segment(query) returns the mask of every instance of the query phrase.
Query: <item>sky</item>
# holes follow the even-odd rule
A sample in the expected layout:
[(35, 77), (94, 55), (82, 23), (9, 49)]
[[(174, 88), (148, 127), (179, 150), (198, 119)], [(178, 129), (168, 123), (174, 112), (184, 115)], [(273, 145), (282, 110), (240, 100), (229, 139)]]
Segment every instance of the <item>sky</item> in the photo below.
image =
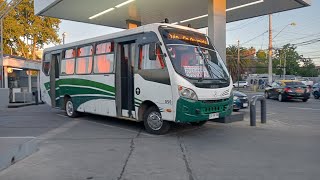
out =
[[(288, 43), (294, 44), (314, 39), (320, 39), (320, 0), (312, 0), (312, 6), (304, 8), (273, 14), (273, 45), (275, 48), (279, 48)], [(268, 16), (263, 16), (226, 24), (227, 25), (227, 46), (232, 45), (236, 45), (238, 39), (240, 41), (241, 46), (248, 47), (254, 47), (257, 49), (268, 49)], [(84, 39), (90, 38), (115, 32), (122, 30), (120, 29), (103, 26), (93, 25), (82, 23), (63, 20), (60, 26), (59, 34), (61, 36), (63, 32), (67, 33), (65, 41), (68, 43)], [(313, 58), (314, 62), (318, 65), (320, 65), (320, 41), (309, 45), (297, 46), (297, 51), (305, 57)], [(295, 22), (295, 26), (287, 25)]]

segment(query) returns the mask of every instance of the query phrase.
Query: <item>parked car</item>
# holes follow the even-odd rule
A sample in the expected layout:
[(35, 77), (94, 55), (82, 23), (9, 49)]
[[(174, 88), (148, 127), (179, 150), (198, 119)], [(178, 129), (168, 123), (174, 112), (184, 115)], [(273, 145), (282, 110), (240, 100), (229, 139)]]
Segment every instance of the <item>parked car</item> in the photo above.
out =
[(286, 100), (295, 99), (299, 99), (303, 101), (303, 102), (307, 102), (310, 97), (311, 89), (309, 88), (304, 84), (300, 81), (292, 80), (283, 80), (272, 83), (272, 85), (266, 88), (265, 92), (265, 96), (268, 100), (270, 98), (274, 99), (278, 99), (281, 102)]
[(235, 111), (239, 111), (240, 109), (247, 108), (249, 105), (249, 103), (247, 95), (243, 93), (238, 91), (234, 91), (233, 93), (234, 95), (233, 99), (234, 101), (233, 106), (233, 110)]
[(317, 83), (313, 85), (312, 89), (312, 93), (315, 99), (319, 99), (320, 97), (320, 83)]
[[(247, 88), (249, 85), (247, 81), (239, 81), (239, 87), (242, 88)], [(234, 87), (238, 87), (238, 82), (237, 82), (233, 84)]]

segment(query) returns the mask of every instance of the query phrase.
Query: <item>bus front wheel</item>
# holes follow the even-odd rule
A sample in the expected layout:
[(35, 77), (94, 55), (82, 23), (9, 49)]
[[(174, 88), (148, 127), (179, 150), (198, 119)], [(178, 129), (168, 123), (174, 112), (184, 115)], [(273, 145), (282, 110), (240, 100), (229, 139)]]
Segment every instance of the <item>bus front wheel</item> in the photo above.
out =
[(75, 118), (78, 116), (78, 112), (76, 111), (73, 103), (71, 98), (69, 98), (66, 100), (65, 107), (66, 114), (68, 117)]
[(153, 134), (160, 135), (164, 134), (168, 132), (170, 128), (170, 123), (166, 121), (163, 120), (161, 115), (158, 109), (154, 105), (146, 110), (143, 116), (144, 124), (145, 128), (147, 132)]

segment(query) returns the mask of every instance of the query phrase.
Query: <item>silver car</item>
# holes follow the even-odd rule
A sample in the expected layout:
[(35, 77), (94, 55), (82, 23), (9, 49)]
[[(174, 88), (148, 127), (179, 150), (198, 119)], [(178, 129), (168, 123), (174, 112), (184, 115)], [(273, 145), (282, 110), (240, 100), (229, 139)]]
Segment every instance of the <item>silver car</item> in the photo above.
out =
[(247, 88), (249, 85), (247, 81), (240, 81), (233, 84), (234, 87), (238, 87), (238, 83), (239, 85), (239, 87), (242, 88)]

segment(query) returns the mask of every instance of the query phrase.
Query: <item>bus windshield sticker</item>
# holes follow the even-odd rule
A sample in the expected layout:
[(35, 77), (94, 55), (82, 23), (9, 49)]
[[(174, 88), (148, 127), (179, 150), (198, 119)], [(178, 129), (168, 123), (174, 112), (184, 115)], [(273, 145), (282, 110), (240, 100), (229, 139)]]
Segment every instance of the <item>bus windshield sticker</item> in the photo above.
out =
[(204, 78), (210, 78), (209, 74), (206, 68), (201, 66), (184, 66), (185, 74), (187, 77), (198, 78), (202, 77), (203, 74), (204, 76)]

